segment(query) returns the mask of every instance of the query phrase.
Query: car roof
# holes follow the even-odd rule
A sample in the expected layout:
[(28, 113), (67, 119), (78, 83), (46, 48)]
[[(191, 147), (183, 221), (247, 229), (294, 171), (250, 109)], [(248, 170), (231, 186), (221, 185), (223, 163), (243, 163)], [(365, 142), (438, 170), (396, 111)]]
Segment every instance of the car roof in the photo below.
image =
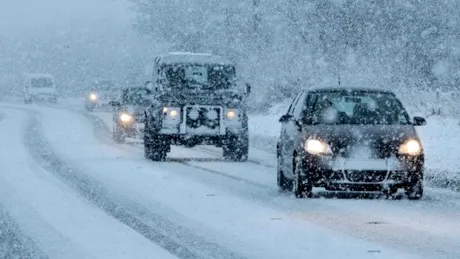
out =
[(171, 52), (166, 54), (161, 55), (155, 58), (155, 63), (159, 63), (171, 65), (172, 64), (190, 63), (195, 64), (207, 64), (230, 65), (234, 65), (234, 63), (227, 59), (221, 56), (205, 53), (181, 52)]
[(307, 90), (310, 92), (347, 92), (345, 91), (359, 92), (363, 91), (364, 92), (385, 93), (394, 94), (393, 91), (385, 89), (378, 87), (372, 87), (352, 86), (320, 86), (316, 87), (313, 87)]

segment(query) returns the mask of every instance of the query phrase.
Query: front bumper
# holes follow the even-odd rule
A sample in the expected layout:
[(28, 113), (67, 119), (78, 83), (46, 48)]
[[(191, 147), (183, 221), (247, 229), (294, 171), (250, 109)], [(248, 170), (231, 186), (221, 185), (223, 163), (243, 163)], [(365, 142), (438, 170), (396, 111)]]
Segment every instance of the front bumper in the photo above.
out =
[[(224, 113), (225, 109), (221, 106), (205, 105), (196, 105), (192, 106), (188, 105), (181, 108), (180, 114), (180, 120), (174, 121), (162, 120), (160, 133), (166, 135), (181, 135), (186, 137), (195, 136), (202, 136), (203, 138), (215, 136), (225, 136), (230, 133), (236, 135), (242, 134), (246, 132), (246, 128), (243, 127), (243, 121), (240, 119), (234, 121), (230, 121), (226, 118)], [(203, 109), (207, 111), (212, 110), (216, 111), (216, 117), (212, 119), (206, 118), (203, 113)], [(199, 117), (195, 119), (190, 117), (189, 114), (194, 109), (198, 114), (198, 110), (200, 110)]]
[(383, 159), (350, 159), (339, 157), (333, 157), (306, 155), (303, 161), (303, 168), (315, 187), (325, 187), (331, 189), (350, 189), (360, 191), (380, 191), (389, 187), (402, 188), (408, 182), (415, 178), (419, 179), (423, 178), (423, 156), (417, 157), (394, 157)]

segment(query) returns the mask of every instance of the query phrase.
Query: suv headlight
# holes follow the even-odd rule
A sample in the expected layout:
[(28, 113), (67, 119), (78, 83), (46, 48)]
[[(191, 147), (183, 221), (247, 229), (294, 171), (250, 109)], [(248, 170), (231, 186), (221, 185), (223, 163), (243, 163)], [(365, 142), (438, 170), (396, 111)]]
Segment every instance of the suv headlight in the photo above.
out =
[(174, 107), (163, 107), (162, 113), (163, 117), (163, 119), (167, 120), (171, 120), (175, 121), (176, 119), (180, 118), (180, 108)]
[(328, 155), (332, 154), (332, 151), (329, 145), (326, 143), (320, 140), (316, 139), (307, 139), (305, 143), (305, 150), (311, 154), (316, 155)]
[(405, 142), (405, 143), (400, 146), (399, 151), (400, 154), (408, 155), (412, 155), (413, 156), (421, 154), (422, 150), (422, 147), (419, 141), (414, 139), (412, 139)]
[(226, 119), (226, 120), (231, 121), (237, 121), (239, 117), (238, 110), (236, 109), (228, 108), (230, 109), (225, 109), (225, 113), (224, 115)]
[(91, 93), (88, 98), (92, 101), (96, 101), (97, 99), (97, 95), (95, 93)]

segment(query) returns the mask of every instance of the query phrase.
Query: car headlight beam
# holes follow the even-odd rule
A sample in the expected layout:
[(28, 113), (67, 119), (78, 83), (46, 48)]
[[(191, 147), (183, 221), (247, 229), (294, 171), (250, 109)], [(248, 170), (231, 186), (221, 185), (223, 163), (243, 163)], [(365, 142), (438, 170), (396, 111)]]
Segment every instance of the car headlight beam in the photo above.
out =
[(133, 119), (133, 118), (130, 114), (124, 113), (119, 116), (121, 117), (119, 117), (122, 122), (127, 123), (132, 121)]
[(97, 100), (97, 95), (93, 93), (92, 92), (89, 96), (89, 99), (93, 101)]
[(163, 113), (163, 118), (169, 120), (176, 120), (180, 115), (180, 108), (174, 107), (163, 107), (162, 111)]
[(320, 140), (316, 139), (307, 139), (305, 143), (305, 150), (309, 153), (315, 155), (328, 155), (332, 154), (332, 151), (329, 145), (326, 143)]
[(421, 154), (422, 150), (422, 147), (419, 141), (414, 139), (412, 139), (405, 142), (405, 143), (400, 146), (399, 151), (400, 154), (409, 155), (413, 155), (413, 156)]
[(225, 112), (225, 118), (230, 121), (236, 120), (238, 117), (238, 110), (236, 109), (226, 109)]

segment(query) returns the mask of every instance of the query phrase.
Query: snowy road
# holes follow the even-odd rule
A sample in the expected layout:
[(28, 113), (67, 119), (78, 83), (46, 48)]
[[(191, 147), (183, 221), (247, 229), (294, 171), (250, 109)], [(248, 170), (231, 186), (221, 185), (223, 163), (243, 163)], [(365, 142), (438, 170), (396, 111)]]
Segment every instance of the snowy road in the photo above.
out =
[[(0, 258), (3, 252), (58, 258), (323, 258), (460, 258), (460, 194), (436, 189), (428, 189), (426, 198), (420, 201), (322, 198), (309, 200), (299, 200), (277, 193), (273, 154), (251, 150), (251, 163), (229, 163), (221, 160), (221, 151), (215, 148), (203, 147), (191, 149), (173, 148), (170, 161), (165, 163), (155, 163), (144, 160), (141, 147), (116, 144), (111, 141), (109, 129), (103, 121), (71, 108), (3, 104), (0, 108), (3, 118), (0, 122), (0, 165), (0, 225), (7, 227), (9, 235), (0, 235)], [(17, 243), (16, 251), (8, 250), (12, 243)]]

